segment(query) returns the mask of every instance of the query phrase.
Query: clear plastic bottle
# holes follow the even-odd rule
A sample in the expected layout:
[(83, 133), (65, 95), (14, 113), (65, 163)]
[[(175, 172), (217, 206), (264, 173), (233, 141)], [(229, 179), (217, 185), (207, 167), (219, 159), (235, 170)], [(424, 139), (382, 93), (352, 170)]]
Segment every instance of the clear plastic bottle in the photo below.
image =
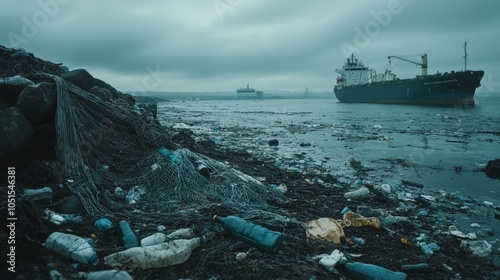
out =
[(141, 239), (140, 243), (142, 247), (155, 245), (163, 243), (169, 240), (180, 239), (192, 238), (194, 235), (194, 231), (190, 228), (183, 228), (178, 230), (177, 230), (167, 235), (168, 234), (160, 233), (155, 233), (149, 236), (142, 239)]
[(396, 272), (376, 265), (358, 262), (339, 262), (340, 266), (355, 280), (407, 280), (407, 274), (402, 272)]
[(225, 230), (229, 232), (235, 238), (257, 248), (269, 253), (276, 253), (280, 246), (284, 237), (282, 233), (270, 230), (261, 226), (257, 225), (235, 216), (220, 217), (216, 215), (212, 218), (217, 222), (220, 223)]
[(44, 246), (49, 249), (63, 256), (68, 257), (76, 261), (86, 264), (93, 265), (97, 265), (99, 261), (96, 253), (94, 249), (85, 239), (75, 235), (58, 232), (54, 232), (48, 236), (45, 242)]
[(363, 186), (363, 187), (360, 188), (356, 190), (348, 192), (345, 193), (344, 196), (346, 199), (359, 199), (364, 197), (370, 194), (370, 192), (368, 188)]
[(189, 259), (193, 250), (207, 241), (205, 237), (197, 237), (199, 238), (185, 239), (179, 239), (151, 246), (141, 247), (136, 247), (112, 254), (104, 257), (104, 263), (109, 266), (121, 268), (129, 270), (141, 269), (158, 268), (165, 267), (182, 263)]

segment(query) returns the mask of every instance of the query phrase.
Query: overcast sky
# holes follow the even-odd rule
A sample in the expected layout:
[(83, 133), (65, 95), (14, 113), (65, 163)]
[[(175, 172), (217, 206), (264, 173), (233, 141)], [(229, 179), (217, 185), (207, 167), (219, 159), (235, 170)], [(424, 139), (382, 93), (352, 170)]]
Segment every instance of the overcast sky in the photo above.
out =
[[(463, 70), (463, 43), (468, 42), (468, 69), (487, 71), (484, 79), (500, 81), (500, 35), (500, 2), (495, 0), (472, 1), (460, 0), (426, 1), (418, 0), (344, 1), (330, 0), (156, 0), (148, 1), (118, 0), (101, 1), (53, 0), (28, 1), (2, 0), (0, 4), (0, 45), (8, 47), (21, 47), (43, 59), (63, 63), (71, 69), (84, 68), (96, 77), (104, 80), (124, 92), (135, 90), (162, 91), (233, 91), (244, 83), (263, 90), (303, 90), (306, 86), (311, 91), (332, 91), (337, 74), (334, 69), (341, 68), (348, 54), (354, 52), (369, 67), (382, 73), (388, 65), (387, 55), (428, 54), (429, 73)], [(401, 61), (392, 61), (393, 71), (401, 78), (413, 77), (421, 71), (417, 66)]]

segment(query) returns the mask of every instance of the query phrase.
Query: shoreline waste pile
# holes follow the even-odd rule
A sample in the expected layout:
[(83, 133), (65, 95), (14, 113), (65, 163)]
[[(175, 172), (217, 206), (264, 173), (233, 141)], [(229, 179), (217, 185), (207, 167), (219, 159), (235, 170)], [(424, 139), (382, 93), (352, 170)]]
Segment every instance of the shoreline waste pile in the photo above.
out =
[(9, 279), (360, 279), (375, 275), (379, 279), (498, 279), (500, 266), (499, 241), (489, 242), (484, 239), (495, 234), (487, 224), (478, 224), (470, 229), (458, 228), (452, 214), (462, 212), (472, 216), (499, 210), (496, 206), (442, 192), (431, 194), (423, 192), (424, 186), (412, 180), (402, 180), (400, 185), (376, 184), (363, 178), (362, 163), (351, 164), (352, 168), (359, 171), (359, 178), (349, 183), (340, 182), (329, 174), (286, 170), (266, 161), (261, 161), (244, 151), (218, 147), (214, 142), (194, 139), (188, 129), (177, 130), (163, 127), (157, 119), (155, 104), (137, 104), (133, 96), (121, 92), (82, 69), (69, 71), (65, 66), (42, 60), (21, 49), (11, 49), (0, 46), (0, 151), (2, 170), (2, 199), (8, 202), (1, 207), (8, 225), (2, 233), (4, 275)]

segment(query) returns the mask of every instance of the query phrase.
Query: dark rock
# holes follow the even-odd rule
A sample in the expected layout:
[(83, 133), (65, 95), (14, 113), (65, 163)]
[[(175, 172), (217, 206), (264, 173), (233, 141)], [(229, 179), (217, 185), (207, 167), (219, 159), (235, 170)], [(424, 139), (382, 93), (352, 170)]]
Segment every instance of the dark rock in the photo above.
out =
[(112, 94), (113, 98), (118, 98), (120, 92), (114, 88), (114, 87), (103, 81), (99, 79), (95, 78), (94, 79), (94, 85), (99, 87), (101, 88), (108, 89)]
[(16, 105), (19, 109), (30, 122), (34, 124), (50, 121), (54, 118), (55, 111), (56, 107), (55, 96), (55, 89), (54, 84), (46, 83), (40, 83), (32, 86), (28, 86), (23, 89), (19, 96), (17, 100)]
[(23, 88), (23, 87), (12, 86), (4, 85), (0, 85), (0, 97), (3, 101), (7, 103), (14, 104), (17, 99)]
[(131, 94), (123, 94), (122, 92), (121, 97), (121, 99), (125, 101), (128, 105), (132, 106), (135, 105), (135, 101), (136, 102), (134, 98)]
[(54, 125), (50, 124), (42, 124), (34, 127), (34, 159), (45, 160), (55, 160), (56, 158), (55, 145), (56, 147), (56, 134)]
[(312, 146), (311, 145), (310, 143), (302, 142), (298, 145), (300, 145), (300, 147)]
[(78, 214), (84, 211), (84, 209), (83, 205), (78, 196), (77, 196), (73, 194), (67, 197), (62, 200), (61, 201), (58, 208), (58, 212), (62, 213), (71, 214)]
[(110, 100), (113, 96), (112, 92), (109, 89), (97, 86), (93, 86), (89, 91), (89, 93), (93, 94), (99, 97), (104, 100)]
[(136, 105), (139, 106), (137, 107), (144, 109), (144, 110), (152, 115), (154, 119), (157, 119), (157, 104), (155, 103), (141, 103)]
[(63, 73), (60, 76), (70, 82), (74, 84), (82, 89), (87, 91), (91, 89), (95, 85), (94, 78), (89, 72), (84, 69), (77, 69), (75, 70)]
[(0, 110), (0, 164), (3, 168), (9, 166), (20, 168), (26, 167), (32, 159), (33, 145), (33, 127), (17, 107), (11, 107), (9, 108)]
[(272, 139), (268, 141), (268, 145), (271, 146), (277, 146), (279, 145), (279, 141), (276, 139)]
[(483, 170), (489, 178), (500, 179), (500, 159), (496, 159), (494, 160), (490, 160), (487, 164), (487, 165)]

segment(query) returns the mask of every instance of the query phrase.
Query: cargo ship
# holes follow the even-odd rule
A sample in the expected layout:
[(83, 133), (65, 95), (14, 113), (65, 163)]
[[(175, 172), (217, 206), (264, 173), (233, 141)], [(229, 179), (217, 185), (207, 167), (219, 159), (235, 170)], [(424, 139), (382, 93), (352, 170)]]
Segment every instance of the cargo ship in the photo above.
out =
[(334, 92), (336, 97), (340, 102), (351, 103), (373, 103), (396, 104), (440, 105), (461, 106), (474, 106), (474, 97), (475, 91), (480, 85), (480, 81), (484, 75), (484, 71), (467, 70), (467, 51), (465, 42), (464, 49), (464, 71), (453, 71), (428, 75), (427, 70), (428, 67), (426, 54), (420, 55), (421, 61), (410, 60), (404, 55), (394, 55), (388, 56), (390, 66), (391, 59), (395, 58), (421, 66), (422, 73), (414, 78), (406, 79), (399, 79), (390, 70), (377, 74), (374, 70), (364, 66), (363, 62), (357, 58), (352, 54), (342, 68), (335, 71), (341, 75), (337, 77), (337, 83), (334, 87)]
[(238, 98), (263, 98), (263, 91), (258, 90), (254, 90), (256, 89), (250, 87), (248, 82), (246, 88), (244, 87), (243, 86), (236, 90), (236, 91)]

